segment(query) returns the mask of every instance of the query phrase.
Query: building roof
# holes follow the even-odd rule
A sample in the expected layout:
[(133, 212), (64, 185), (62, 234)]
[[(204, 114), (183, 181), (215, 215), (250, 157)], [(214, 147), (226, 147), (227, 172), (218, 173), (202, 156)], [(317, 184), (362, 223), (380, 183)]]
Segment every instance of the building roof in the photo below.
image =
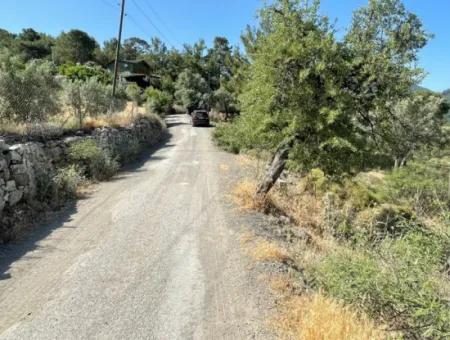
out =
[[(119, 59), (120, 64), (121, 63), (136, 64), (140, 64), (148, 66), (149, 68), (151, 67), (149, 63), (147, 61), (143, 60), (125, 60)], [(112, 59), (107, 65), (107, 66), (111, 65), (115, 63), (115, 59)]]

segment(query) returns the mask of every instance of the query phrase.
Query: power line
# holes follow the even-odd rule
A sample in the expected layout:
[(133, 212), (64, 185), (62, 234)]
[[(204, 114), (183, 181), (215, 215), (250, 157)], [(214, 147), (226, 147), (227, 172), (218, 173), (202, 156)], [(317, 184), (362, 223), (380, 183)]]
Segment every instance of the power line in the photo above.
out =
[(126, 13), (126, 18), (131, 20), (130, 21), (145, 35), (143, 36), (151, 36), (152, 34), (148, 31), (145, 30), (139, 23), (130, 13)]
[(154, 8), (154, 6), (153, 8), (148, 0), (142, 0), (150, 10), (151, 10), (154, 15), (162, 24), (169, 33), (175, 40), (175, 41), (181, 45), (181, 44), (176, 37), (176, 36), (172, 30), (171, 29), (169, 25), (167, 25), (165, 21)]
[(151, 19), (138, 3), (137, 4), (136, 0), (132, 0), (137, 9), (139, 10), (144, 17), (150, 24), (160, 35), (163, 39), (164, 40), (169, 43), (173, 48), (174, 46), (175, 45), (171, 43), (171, 42), (164, 34), (153, 22)]

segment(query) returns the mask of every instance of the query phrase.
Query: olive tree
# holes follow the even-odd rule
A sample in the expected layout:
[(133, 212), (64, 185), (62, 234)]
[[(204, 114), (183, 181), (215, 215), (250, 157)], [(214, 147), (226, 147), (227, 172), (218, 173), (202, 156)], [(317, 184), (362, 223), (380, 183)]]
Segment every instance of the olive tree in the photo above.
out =
[[(248, 51), (252, 60), (249, 72), (250, 78), (240, 98), (243, 112), (241, 119), (248, 120), (263, 137), (256, 141), (260, 147), (273, 150), (274, 156), (268, 171), (257, 191), (262, 195), (268, 192), (283, 170), (288, 158), (294, 158), (300, 168), (305, 169), (316, 166), (331, 156), (337, 157), (345, 153), (351, 154), (356, 148), (353, 144), (351, 131), (352, 125), (349, 107), (349, 96), (345, 93), (343, 84), (348, 73), (348, 67), (341, 45), (337, 43), (333, 34), (333, 29), (326, 19), (318, 14), (318, 2), (308, 7), (304, 1), (280, 0), (261, 10), (261, 26), (253, 33), (252, 49)], [(331, 165), (328, 170), (333, 171)]]
[(55, 76), (56, 71), (51, 63), (44, 61), (34, 60), (24, 64), (16, 57), (13, 57), (7, 53), (2, 53), (0, 56), (0, 119), (9, 120), (19, 122), (33, 122), (44, 121), (50, 116), (59, 112), (59, 106), (60, 84)]
[(175, 97), (178, 101), (189, 113), (198, 108), (209, 108), (210, 89), (207, 83), (203, 77), (199, 73), (194, 73), (188, 69), (185, 69), (179, 76), (175, 84)]
[(274, 153), (269, 169), (258, 189), (259, 194), (264, 195), (269, 191), (283, 170), (288, 159), (300, 170), (306, 170), (316, 167), (322, 168), (326, 173), (335, 175), (356, 170), (364, 165), (362, 155), (367, 147), (367, 139), (376, 134), (381, 135), (382, 122), (396, 114), (390, 108), (391, 104), (410, 96), (412, 86), (421, 79), (422, 71), (414, 67), (418, 51), (424, 46), (428, 38), (419, 19), (413, 14), (406, 11), (400, 0), (370, 0), (368, 6), (357, 11), (350, 29), (343, 42), (337, 42), (333, 28), (325, 17), (319, 14), (319, 1), (295, 0), (277, 0), (260, 12), (260, 26), (244, 35), (244, 41), (249, 55), (252, 60), (249, 70), (249, 79), (241, 97), (243, 115), (241, 121), (247, 120), (253, 127), (261, 147), (272, 149)]
[(64, 88), (65, 92), (64, 97), (66, 105), (71, 108), (78, 119), (80, 128), (83, 126), (83, 119), (87, 116), (94, 116), (107, 113), (112, 104), (111, 87), (103, 84), (95, 78), (91, 78), (86, 81), (77, 80), (73, 81), (66, 81)]
[(424, 146), (438, 145), (441, 142), (443, 119), (448, 107), (441, 96), (423, 93), (419, 93), (394, 103), (390, 109), (392, 115), (380, 122), (380, 126), (375, 127), (380, 131), (380, 135), (377, 139), (379, 145), (385, 153), (391, 157), (395, 167), (403, 166), (414, 154), (417, 151)]

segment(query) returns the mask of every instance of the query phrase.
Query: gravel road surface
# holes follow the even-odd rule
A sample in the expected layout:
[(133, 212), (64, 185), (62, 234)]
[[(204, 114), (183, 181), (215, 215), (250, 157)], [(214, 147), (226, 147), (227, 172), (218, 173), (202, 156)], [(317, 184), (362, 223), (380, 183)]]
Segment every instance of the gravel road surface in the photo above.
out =
[(223, 177), (233, 156), (219, 151), (213, 144), (211, 137), (212, 128), (194, 128), (190, 126), (188, 116), (176, 115), (167, 119), (171, 136), (163, 145), (139, 163), (122, 172), (112, 181), (96, 185), (93, 193), (54, 216), (51, 223), (39, 225), (30, 237), (16, 244), (0, 247), (0, 339), (265, 339), (270, 337), (264, 328), (264, 314), (260, 305), (262, 300), (252, 282), (246, 261), (239, 249), (239, 232), (233, 224), (233, 212), (227, 207)]

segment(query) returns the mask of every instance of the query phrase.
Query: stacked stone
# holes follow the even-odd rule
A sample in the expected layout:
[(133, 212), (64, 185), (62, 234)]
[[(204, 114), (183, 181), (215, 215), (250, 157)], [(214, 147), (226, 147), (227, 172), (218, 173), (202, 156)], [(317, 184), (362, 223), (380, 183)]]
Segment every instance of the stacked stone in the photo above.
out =
[(88, 138), (93, 138), (102, 149), (113, 154), (117, 150), (127, 150), (133, 144), (156, 144), (161, 138), (164, 131), (162, 127), (144, 118), (138, 120), (128, 128), (105, 128), (97, 129), (89, 136), (72, 136), (57, 140), (51, 140), (42, 142), (32, 142), (10, 145), (0, 138), (0, 224), (2, 212), (8, 207), (12, 208), (22, 202), (30, 202), (36, 197), (37, 183), (37, 177), (43, 174), (49, 174), (57, 165), (65, 162), (68, 148), (74, 142)]

